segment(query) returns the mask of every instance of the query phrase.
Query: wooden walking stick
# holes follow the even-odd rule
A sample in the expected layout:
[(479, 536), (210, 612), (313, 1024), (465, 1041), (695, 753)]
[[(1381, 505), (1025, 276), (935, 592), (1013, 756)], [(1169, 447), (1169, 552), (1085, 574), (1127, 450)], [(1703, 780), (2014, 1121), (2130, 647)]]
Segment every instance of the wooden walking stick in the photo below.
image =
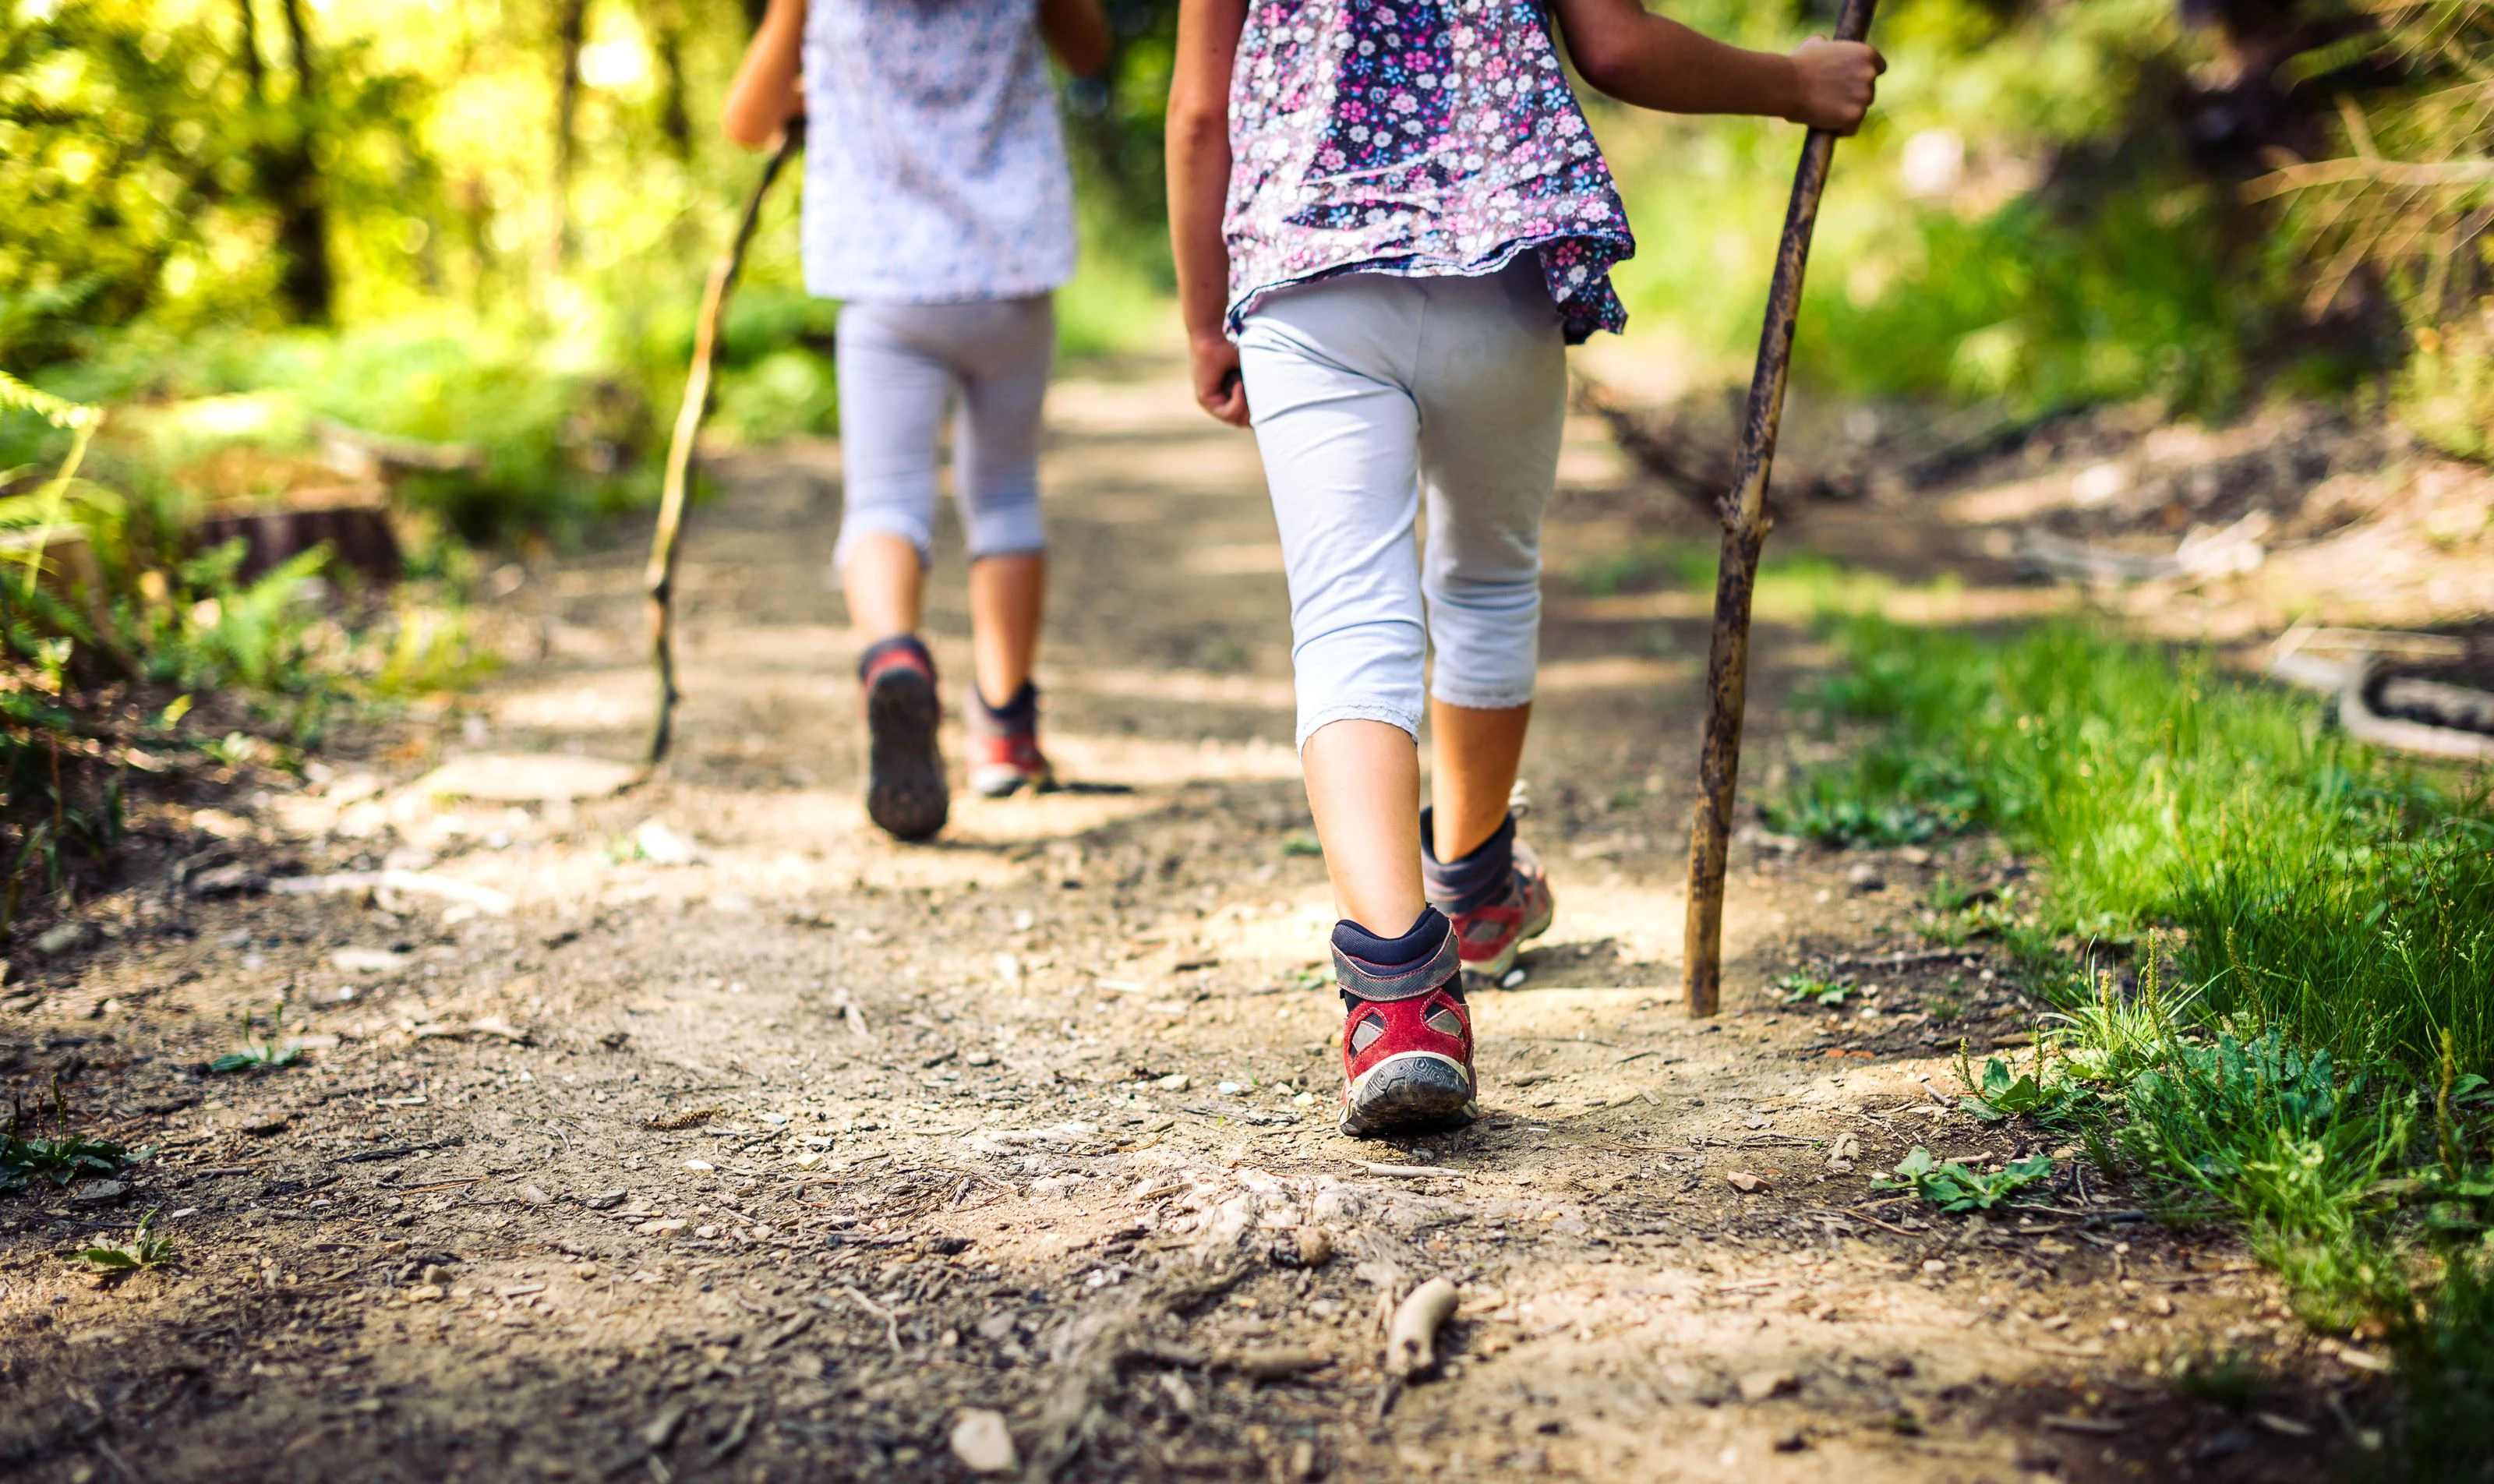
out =
[[(1732, 487), (1719, 506), (1722, 533), (1707, 683), (1708, 706), (1700, 764), (1700, 795), (1692, 820), (1685, 945), (1687, 1009), (1691, 1015), (1712, 1015), (1718, 1009), (1721, 972), (1721, 925), (1729, 830), (1735, 799), (1744, 712), (1752, 598), (1760, 552), (1770, 525), (1766, 498), (1810, 243), (1837, 136), (1813, 127), (1805, 138), (1777, 258)], [(1846, 0), (1835, 35), (1840, 41), (1861, 41), (1867, 33), (1875, 0)]]
[(738, 276), (764, 199), (787, 161), (803, 147), (806, 122), (802, 115), (790, 119), (780, 142), (769, 158), (743, 210), (731, 243), (712, 266), (697, 320), (694, 350), (668, 453), (660, 504), (644, 577), (649, 603), (653, 658), (658, 684), (656, 712), (647, 760), (652, 769), (664, 761), (672, 742), (672, 712), (679, 697), (672, 651), (674, 583), (677, 558), (688, 496), (695, 440), (710, 407), (714, 364), (724, 305)]

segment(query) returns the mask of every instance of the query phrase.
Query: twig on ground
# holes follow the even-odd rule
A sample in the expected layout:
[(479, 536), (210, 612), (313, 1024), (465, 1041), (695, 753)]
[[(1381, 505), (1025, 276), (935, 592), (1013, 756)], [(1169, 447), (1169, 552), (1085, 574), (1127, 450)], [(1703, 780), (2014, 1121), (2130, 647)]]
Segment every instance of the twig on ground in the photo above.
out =
[(877, 1304), (854, 1286), (844, 1286), (839, 1289), (874, 1317), (883, 1320), (891, 1348), (896, 1355), (902, 1353), (902, 1346), (897, 1332), (897, 1317), (894, 1312)]
[(1827, 1208), (1807, 1208), (1813, 1214), (1827, 1215), (1859, 1222), (1901, 1235), (1910, 1237), (1916, 1234), (1907, 1229), (1853, 1210)]

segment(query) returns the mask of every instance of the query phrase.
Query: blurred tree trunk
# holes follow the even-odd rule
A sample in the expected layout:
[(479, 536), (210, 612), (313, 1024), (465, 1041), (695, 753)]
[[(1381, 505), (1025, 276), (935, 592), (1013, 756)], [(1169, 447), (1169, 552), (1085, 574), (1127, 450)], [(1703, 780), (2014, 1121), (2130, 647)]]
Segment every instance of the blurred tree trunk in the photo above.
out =
[(245, 73), (248, 96), (256, 106), (264, 97), (264, 67), (259, 54), (253, 0), (236, 0), (236, 9), (239, 24), (239, 37), (237, 51)]
[[(272, 142), (261, 162), (262, 182), (279, 215), (278, 242), (283, 258), (279, 290), (295, 319), (327, 323), (334, 309), (334, 278), (328, 247), (325, 193), (311, 148), (319, 95), (317, 63), (301, 0), (280, 0), (291, 49), (294, 91), (282, 137)], [(250, 29), (244, 37), (253, 56), (249, 71), (258, 77), (257, 51)]]
[(649, 22), (660, 76), (657, 123), (671, 154), (680, 164), (689, 167), (692, 162), (692, 139), (684, 59), (684, 26), (683, 8), (679, 0), (651, 0)]
[(577, 151), (576, 124), (581, 85), (580, 68), (589, 0), (558, 0), (556, 34), (559, 57), (559, 72), (556, 109), (551, 210), (552, 220), (547, 248), (550, 271), (559, 271), (570, 262), (574, 245), (567, 203)]

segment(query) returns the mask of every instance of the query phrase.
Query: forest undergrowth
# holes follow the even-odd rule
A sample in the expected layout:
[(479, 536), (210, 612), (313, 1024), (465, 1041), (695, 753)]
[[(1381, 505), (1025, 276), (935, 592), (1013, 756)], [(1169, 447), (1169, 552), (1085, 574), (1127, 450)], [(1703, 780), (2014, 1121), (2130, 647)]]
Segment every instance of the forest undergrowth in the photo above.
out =
[(1942, 944), (1994, 936), (2016, 954), (2052, 1025), (2031, 1070), (1965, 1068), (1968, 1101), (1992, 1116), (2037, 1118), (2083, 1137), (2097, 1165), (2134, 1179), (2162, 1221), (2232, 1223), (2290, 1286), (2299, 1316), (2317, 1331), (2389, 1345), (2412, 1400), (2388, 1456), (2407, 1478), (2481, 1477), (2494, 1459), (2494, 814), (2478, 779), (2381, 759), (2326, 728), (2322, 706), (2229, 676), (2205, 653), (2170, 653), (2083, 625), (2054, 625), (1998, 642), (1852, 619), (1840, 630), (1846, 664), (1815, 696), (1822, 719), (1849, 736), (1846, 760), (1802, 772), (1764, 805), (1770, 824), (1835, 843), (1893, 843), (1985, 829), (2037, 867), (2042, 888), (1940, 883), (1926, 904), (1921, 930)]

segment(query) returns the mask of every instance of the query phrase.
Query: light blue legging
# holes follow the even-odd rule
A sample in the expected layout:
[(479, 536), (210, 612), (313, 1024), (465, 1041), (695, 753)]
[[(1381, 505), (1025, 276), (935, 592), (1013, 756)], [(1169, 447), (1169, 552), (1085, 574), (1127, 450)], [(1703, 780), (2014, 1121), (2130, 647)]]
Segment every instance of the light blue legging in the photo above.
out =
[(1046, 296), (937, 304), (844, 303), (837, 323), (837, 365), (845, 502), (835, 560), (843, 565), (858, 537), (886, 532), (909, 540), (924, 561), (929, 555), (937, 484), (939, 430), (947, 403), (958, 394), (959, 406), (955, 443), (955, 485), (971, 559), (1041, 551), (1045, 545), (1038, 500), (1037, 466), (1042, 411), (1055, 346), (1051, 300)]
[[(1275, 292), (1248, 317), (1238, 340), (1244, 384), (1279, 526), (1293, 612), (1298, 743), (1328, 722), (1362, 717), (1418, 733), (1428, 649), (1436, 650), (1428, 692), (1453, 706), (1490, 710), (1521, 706), (1533, 698), (1540, 610), (1539, 527), (1555, 479), (1565, 417), (1566, 375), (1562, 328), (1537, 264), (1528, 255), (1496, 275), (1475, 278), (1351, 274)], [(1414, 523), (1426, 503), (1426, 552), (1417, 551)]]

